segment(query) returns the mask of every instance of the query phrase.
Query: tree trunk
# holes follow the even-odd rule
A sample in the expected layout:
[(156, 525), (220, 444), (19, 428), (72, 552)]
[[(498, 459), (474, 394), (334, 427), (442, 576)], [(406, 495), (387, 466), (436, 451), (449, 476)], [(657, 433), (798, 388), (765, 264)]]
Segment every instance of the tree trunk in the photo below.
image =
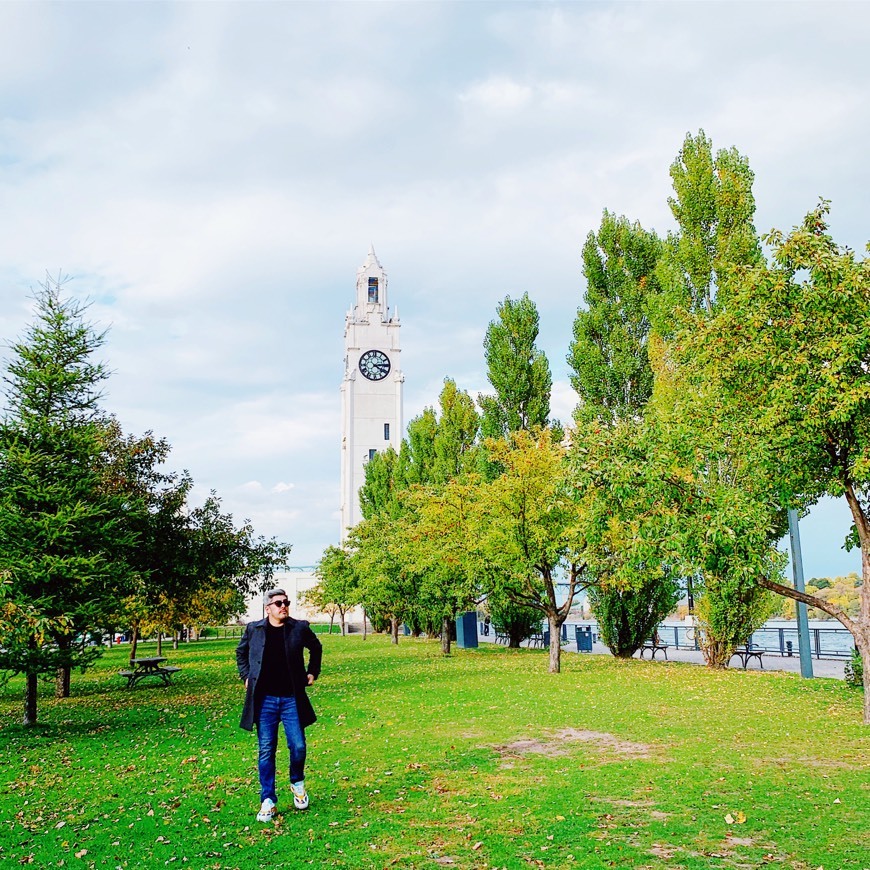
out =
[(131, 661), (137, 657), (137, 649), (139, 637), (139, 624), (138, 620), (134, 620), (132, 624), (132, 630), (130, 644), (130, 659)]
[(716, 669), (723, 669), (728, 667), (731, 658), (734, 652), (734, 646), (724, 641), (711, 638), (706, 632), (701, 643), (702, 651), (707, 666)]
[(363, 607), (363, 639), (365, 640), (367, 637), (367, 626), (368, 622), (367, 613)]
[(441, 650), (443, 655), (449, 655), (451, 650), (451, 622), (450, 618), (445, 616), (442, 620), (441, 637)]
[(345, 612), (343, 609), (339, 611), (340, 616), (340, 620), (341, 636), (346, 636), (346, 629)]
[[(71, 668), (68, 664), (58, 667), (56, 674), (55, 687), (55, 697), (58, 699), (68, 698), (70, 694)], [(70, 638), (64, 638), (58, 641), (59, 650), (68, 650), (72, 644)]]
[(24, 726), (34, 726), (37, 721), (37, 701), (38, 679), (36, 674), (27, 674), (25, 684), (24, 714), (23, 721)]
[(179, 646), (179, 640), (180, 630), (173, 630), (173, 650), (177, 650)]
[(560, 673), (561, 641), (560, 631), (561, 625), (558, 620), (558, 615), (551, 611), (548, 615), (548, 620), (550, 633), (549, 656), (548, 673)]
[(158, 630), (157, 635), (157, 653), (156, 651), (157, 656), (162, 656), (162, 646), (163, 634), (162, 630)]
[(393, 644), (398, 644), (399, 630), (399, 620), (395, 617), (391, 617), (391, 639)]
[(57, 669), (55, 685), (55, 697), (58, 699), (68, 698), (70, 696), (71, 670), (70, 666), (62, 666)]

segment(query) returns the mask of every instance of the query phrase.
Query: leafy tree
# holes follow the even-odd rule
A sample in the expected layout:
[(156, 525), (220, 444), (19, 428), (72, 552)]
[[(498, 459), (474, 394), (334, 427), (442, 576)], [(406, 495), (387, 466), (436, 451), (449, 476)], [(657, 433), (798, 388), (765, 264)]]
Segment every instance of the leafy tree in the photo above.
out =
[[(655, 338), (651, 341), (653, 359), (657, 360), (655, 398), (658, 431), (671, 442), (686, 472), (691, 474), (696, 498), (705, 503), (707, 512), (723, 509), (724, 514), (706, 521), (705, 515), (689, 509), (687, 525), (694, 535), (694, 552), (701, 565), (701, 596), (707, 599), (697, 614), (704, 620), (705, 657), (711, 666), (725, 667), (735, 644), (745, 642), (748, 628), (759, 624), (770, 605), (769, 596), (759, 588), (745, 589), (737, 579), (750, 565), (770, 567), (772, 547), (783, 531), (785, 517), (774, 502), (772, 514), (761, 519), (764, 484), (746, 473), (746, 464), (733, 445), (711, 439), (706, 429), (709, 417), (717, 412), (719, 383), (704, 373), (696, 380), (688, 373), (696, 367), (695, 361), (681, 352), (715, 312), (729, 304), (730, 296), (746, 271), (763, 263), (759, 239), (753, 223), (755, 206), (752, 188), (754, 177), (747, 159), (733, 148), (713, 152), (712, 141), (700, 130), (697, 136), (688, 135), (670, 171), (675, 192), (669, 203), (679, 231), (669, 235), (657, 272), (662, 286), (653, 319), (658, 335), (671, 340), (658, 348)], [(764, 536), (748, 534), (734, 547), (726, 530), (742, 527), (746, 515), (729, 509), (749, 505), (745, 496), (751, 489), (762, 501), (748, 511), (760, 521)], [(707, 533), (710, 525), (724, 529), (722, 537)], [(743, 493), (728, 494), (729, 487), (743, 487)], [(755, 551), (749, 551), (748, 541), (754, 541)]]
[(517, 605), (513, 599), (503, 593), (493, 592), (487, 597), (486, 604), (492, 623), (496, 630), (507, 636), (509, 648), (520, 648), (522, 643), (540, 630), (542, 616), (539, 610), (526, 606)]
[(359, 580), (359, 600), (374, 625), (385, 622), (390, 625), (393, 643), (398, 643), (398, 628), (401, 621), (412, 622), (415, 616), (415, 603), (418, 599), (419, 577), (403, 563), (400, 553), (403, 517), (391, 517), (385, 513), (376, 513), (363, 520), (350, 530), (346, 543), (347, 548), (351, 555), (353, 570)]
[(617, 657), (631, 657), (654, 632), (661, 620), (671, 612), (679, 597), (679, 575), (690, 567), (684, 562), (681, 535), (685, 523), (677, 507), (684, 497), (680, 472), (662, 452), (655, 428), (643, 419), (629, 418), (603, 426), (592, 423), (578, 426), (571, 450), (572, 484), (582, 508), (583, 532), (589, 577), (588, 597), (600, 627), (602, 640)]
[[(555, 673), (560, 671), (560, 630), (570, 611), (575, 596), (585, 585), (586, 562), (582, 537), (580, 509), (570, 491), (564, 448), (555, 442), (548, 429), (536, 435), (521, 431), (512, 434), (508, 440), (490, 440), (487, 444), (493, 459), (504, 469), (501, 475), (478, 490), (475, 524), (479, 531), (480, 558), (488, 566), (484, 579), (489, 592), (504, 596), (518, 606), (536, 609), (547, 619), (550, 629), (549, 671)], [(559, 585), (566, 590), (562, 604), (556, 591)]]
[(759, 266), (743, 276), (727, 306), (697, 333), (685, 352), (696, 355), (700, 367), (713, 374), (721, 385), (722, 413), (710, 422), (729, 440), (745, 432), (751, 433), (753, 448), (749, 457), (759, 477), (767, 478), (782, 504), (800, 504), (825, 494), (845, 497), (854, 521), (848, 544), (860, 547), (862, 562), (861, 612), (854, 618), (832, 602), (794, 590), (770, 576), (760, 576), (757, 582), (766, 588), (831, 614), (852, 632), (864, 665), (864, 719), (870, 724), (870, 590), (870, 328), (870, 260), (836, 245), (826, 227), (827, 203), (822, 203), (787, 238), (775, 231), (767, 239), (772, 248), (772, 264)]
[(434, 409), (426, 408), (421, 415), (411, 420), (408, 425), (407, 437), (403, 442), (403, 449), (400, 454), (401, 459), (400, 463), (401, 475), (399, 486), (405, 488), (414, 484), (428, 484), (433, 478), (436, 461), (435, 442), (438, 423)]
[(762, 260), (759, 239), (753, 223), (755, 204), (752, 188), (754, 176), (747, 159), (734, 148), (720, 150), (713, 156), (711, 141), (701, 129), (697, 136), (687, 135), (681, 150), (670, 169), (675, 195), (669, 199), (669, 205), (679, 228), (677, 233), (669, 234), (664, 255), (660, 262), (659, 275), (665, 294), (660, 310), (669, 321), (668, 310), (675, 308), (709, 316), (718, 297), (735, 279), (738, 267), (758, 265)]
[[(360, 511), (365, 520), (377, 515), (395, 516), (398, 510), (397, 496), (399, 491), (406, 486), (402, 475), (398, 474), (399, 456), (391, 446), (385, 451), (377, 453), (366, 463), (364, 481), (359, 491)], [(407, 465), (409, 460), (403, 457), (402, 466)]]
[(103, 622), (110, 604), (133, 577), (127, 557), (136, 539), (122, 519), (132, 507), (104, 485), (103, 455), (106, 444), (105, 416), (99, 406), (100, 388), (108, 373), (104, 365), (91, 361), (104, 339), (84, 319), (84, 306), (61, 298), (61, 280), (47, 280), (36, 294), (36, 319), (21, 341), (14, 344), (6, 375), (6, 412), (0, 427), (0, 571), (8, 578), (7, 611), (23, 617), (4, 637), (0, 668), (26, 676), (24, 723), (31, 726), (37, 720), (37, 677), (68, 667), (87, 665), (95, 655), (76, 636)]
[[(847, 615), (853, 618), (860, 615), (861, 597), (861, 580), (855, 572), (851, 572), (845, 576), (833, 578), (813, 578), (806, 584), (805, 591), (841, 608)], [(795, 619), (795, 610), (796, 602), (789, 598), (782, 598), (777, 614), (787, 619)], [(808, 618), (816, 620), (829, 620), (834, 618), (828, 613), (815, 608), (810, 608), (807, 612)]]
[(453, 380), (446, 378), (439, 399), (440, 413), (433, 439), (434, 458), (432, 476), (434, 482), (442, 484), (465, 475), (474, 469), (475, 463), (477, 437), (480, 429), (480, 419), (473, 400), (466, 391), (460, 391)]
[(413, 488), (406, 496), (414, 515), (403, 527), (400, 556), (404, 564), (419, 577), (418, 603), (423, 615), (439, 622), (442, 650), (445, 655), (450, 653), (452, 627), (458, 613), (466, 611), (475, 606), (480, 597), (475, 560), (473, 556), (475, 532), (473, 517), (478, 480), (472, 477), (454, 479), (444, 484)]
[(528, 431), (548, 425), (549, 421), (552, 379), (548, 362), (544, 353), (535, 344), (539, 330), (539, 318), (536, 306), (526, 292), (518, 302), (507, 298), (497, 307), (498, 319), (489, 323), (484, 342), (484, 348), (488, 379), (495, 391), (495, 395), (481, 395), (478, 400), (482, 409), (481, 433), (485, 437), (503, 437), (512, 432)]
[(571, 383), (582, 401), (575, 414), (579, 419), (607, 422), (640, 414), (652, 393), (653, 375), (648, 356), (650, 299), (660, 292), (655, 272), (662, 250), (662, 243), (654, 232), (645, 231), (638, 222), (632, 223), (605, 210), (598, 233), (590, 232), (583, 248), (583, 273), (586, 279), (585, 306), (578, 311), (573, 328), (574, 336), (567, 359), (572, 370)]
[[(573, 437), (576, 444), (586, 441), (600, 450), (584, 450), (586, 462), (593, 458), (600, 474), (620, 473), (626, 462), (638, 460), (631, 441), (647, 432), (639, 422), (653, 389), (653, 371), (649, 359), (650, 315), (660, 291), (656, 270), (664, 248), (655, 233), (605, 211), (598, 234), (590, 233), (583, 249), (583, 269), (587, 284), (584, 309), (579, 309), (574, 325), (574, 337), (567, 360), (573, 371), (571, 382), (582, 401), (574, 413), (579, 426)], [(616, 656), (632, 656), (674, 604), (677, 578), (654, 561), (665, 557), (651, 550), (643, 555), (643, 568), (628, 578), (623, 571), (614, 583), (614, 566), (624, 560), (632, 539), (614, 535), (615, 529), (624, 529), (630, 518), (627, 512), (638, 509), (637, 499), (611, 498), (616, 489), (596, 487), (598, 480), (587, 477), (591, 493), (604, 506), (599, 535), (593, 529), (591, 539), (599, 540), (594, 584), (588, 597), (599, 622), (602, 639)], [(635, 473), (647, 470), (642, 462)], [(589, 515), (596, 516), (594, 504)], [(644, 478), (648, 488), (652, 480)]]
[[(359, 587), (352, 560), (347, 550), (329, 545), (324, 552), (315, 570), (319, 583), (305, 595), (305, 600), (323, 611), (332, 606), (339, 615), (342, 635), (346, 634), (345, 615), (348, 610), (358, 603), (359, 595)], [(332, 624), (330, 621), (330, 633)]]
[(663, 583), (661, 578), (654, 575), (641, 579), (641, 586), (626, 588), (590, 585), (587, 594), (598, 623), (601, 640), (616, 657), (630, 658), (642, 645), (646, 639), (653, 636), (663, 616), (673, 609), (679, 594), (679, 588), (676, 578), (668, 576)]

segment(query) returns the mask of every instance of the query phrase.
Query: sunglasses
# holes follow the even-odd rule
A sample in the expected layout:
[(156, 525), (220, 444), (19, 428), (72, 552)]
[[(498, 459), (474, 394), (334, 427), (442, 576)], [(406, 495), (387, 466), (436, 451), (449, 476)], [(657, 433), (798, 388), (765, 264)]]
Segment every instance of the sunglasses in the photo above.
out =
[(282, 600), (273, 600), (268, 603), (278, 607), (284, 607), (288, 606), (289, 602), (286, 598)]

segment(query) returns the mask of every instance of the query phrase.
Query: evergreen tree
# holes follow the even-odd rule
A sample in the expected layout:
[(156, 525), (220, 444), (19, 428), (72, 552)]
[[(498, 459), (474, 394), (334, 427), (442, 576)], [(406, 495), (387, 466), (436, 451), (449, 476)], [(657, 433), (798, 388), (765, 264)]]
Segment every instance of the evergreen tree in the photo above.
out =
[(0, 669), (26, 674), (24, 724), (33, 725), (37, 718), (37, 677), (91, 661), (96, 653), (84, 645), (83, 633), (103, 623), (113, 601), (132, 583), (133, 575), (128, 556), (136, 539), (124, 517), (140, 507), (107, 485), (106, 452), (110, 442), (108, 420), (99, 405), (101, 384), (109, 375), (104, 365), (91, 359), (105, 339), (84, 320), (85, 306), (61, 298), (62, 280), (47, 280), (36, 293), (36, 320), (22, 340), (14, 344), (6, 375), (6, 412), (0, 427), (0, 572), (9, 580), (5, 588), (7, 611), (29, 617), (0, 635)]

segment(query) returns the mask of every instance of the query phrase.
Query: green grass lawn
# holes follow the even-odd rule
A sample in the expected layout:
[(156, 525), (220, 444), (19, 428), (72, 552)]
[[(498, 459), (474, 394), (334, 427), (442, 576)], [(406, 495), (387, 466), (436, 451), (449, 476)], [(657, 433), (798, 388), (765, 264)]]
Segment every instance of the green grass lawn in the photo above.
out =
[(860, 724), (860, 696), (839, 681), (742, 670), (716, 673), (695, 665), (564, 655), (562, 675), (546, 674), (546, 652), (485, 647), (441, 657), (437, 641), (402, 640), (396, 648), (385, 637), (325, 636), (324, 673), (311, 693), (320, 721), (308, 730), (310, 810), (294, 813), (286, 781), (286, 747), (279, 751), (279, 811), (276, 824), (259, 825), (254, 736), (237, 728), (243, 697), (234, 662), (235, 641), (200, 641), (166, 653), (182, 669), (170, 688), (146, 680), (131, 691), (117, 674), (129, 650), (115, 647), (86, 675), (73, 674), (73, 697), (55, 702), (50, 684), (40, 699), (40, 726), (27, 731), (20, 726), (22, 681), (16, 678), (0, 690), (2, 773), (0, 777), (0, 866), (95, 867), (291, 868), (310, 865), (355, 868), (808, 868), (870, 868), (870, 730)]

